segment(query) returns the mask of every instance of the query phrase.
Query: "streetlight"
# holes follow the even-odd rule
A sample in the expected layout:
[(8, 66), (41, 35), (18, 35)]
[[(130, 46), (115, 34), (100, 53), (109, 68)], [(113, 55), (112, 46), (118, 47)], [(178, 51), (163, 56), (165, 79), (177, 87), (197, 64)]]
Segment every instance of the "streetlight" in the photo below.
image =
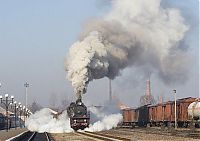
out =
[(25, 107), (27, 108), (28, 97), (27, 96), (29, 84), (27, 82), (24, 84), (25, 90)]
[(16, 122), (17, 118), (16, 120), (17, 116), (17, 110), (16, 112), (17, 103), (18, 102), (14, 101), (14, 107), (15, 119), (15, 130), (17, 126), (16, 123)]
[(25, 125), (25, 119), (26, 121), (25, 116), (26, 108), (27, 107), (23, 106), (23, 110), (24, 122), (24, 127)]
[(176, 104), (177, 106), (176, 101), (176, 90), (174, 89), (173, 91), (174, 93), (175, 105), (174, 109), (175, 107), (175, 129), (177, 129), (177, 117)]
[(19, 118), (20, 128), (22, 128), (21, 123), (21, 118), (22, 106), (20, 102), (17, 104), (20, 106), (17, 106), (17, 109), (19, 113)]
[(12, 102), (13, 104), (14, 96), (11, 96), (9, 100), (8, 94), (5, 94), (5, 99), (3, 99), (3, 98), (0, 94), (0, 102), (5, 105), (6, 109), (7, 125), (7, 133), (8, 131), (8, 125), (9, 127), (8, 122), (8, 109), (10, 105), (11, 107)]
[(25, 116), (27, 119), (28, 115), (28, 113), (29, 111), (27, 107), (26, 110)]

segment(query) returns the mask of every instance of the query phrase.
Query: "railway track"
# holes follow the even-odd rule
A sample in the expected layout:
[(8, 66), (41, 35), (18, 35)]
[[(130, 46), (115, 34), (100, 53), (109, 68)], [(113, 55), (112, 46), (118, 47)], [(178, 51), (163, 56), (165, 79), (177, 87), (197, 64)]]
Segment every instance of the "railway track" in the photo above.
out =
[(199, 131), (187, 130), (161, 130), (152, 128), (148, 128), (136, 129), (137, 130), (131, 129), (120, 129), (122, 128), (118, 129), (115, 131), (124, 132), (135, 132), (139, 133), (154, 134), (164, 135), (171, 136), (183, 137), (188, 138), (200, 139), (200, 133)]
[(130, 139), (124, 138), (118, 136), (114, 136), (102, 134), (94, 132), (90, 132), (86, 131), (84, 132), (76, 132), (75, 134), (89, 137), (90, 138), (97, 140), (106, 141), (132, 141)]
[(49, 133), (44, 132), (44, 133), (33, 132), (29, 131), (27, 132), (26, 132), (23, 134), (11, 140), (12, 141), (53, 141), (48, 134)]

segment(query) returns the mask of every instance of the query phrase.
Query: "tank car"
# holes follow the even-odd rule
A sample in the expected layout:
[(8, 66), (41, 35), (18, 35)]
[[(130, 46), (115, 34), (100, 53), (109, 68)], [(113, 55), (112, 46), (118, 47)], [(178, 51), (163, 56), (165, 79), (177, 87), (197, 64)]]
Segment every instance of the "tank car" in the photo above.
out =
[(188, 107), (188, 116), (189, 120), (193, 122), (197, 128), (198, 127), (200, 126), (200, 99), (196, 99), (196, 101), (192, 102)]
[(72, 102), (68, 108), (67, 107), (67, 112), (70, 119), (70, 124), (71, 128), (75, 129), (73, 130), (77, 130), (81, 129), (82, 130), (89, 126), (90, 116), (89, 111), (88, 113), (87, 108), (84, 104), (81, 99), (79, 99), (75, 102)]

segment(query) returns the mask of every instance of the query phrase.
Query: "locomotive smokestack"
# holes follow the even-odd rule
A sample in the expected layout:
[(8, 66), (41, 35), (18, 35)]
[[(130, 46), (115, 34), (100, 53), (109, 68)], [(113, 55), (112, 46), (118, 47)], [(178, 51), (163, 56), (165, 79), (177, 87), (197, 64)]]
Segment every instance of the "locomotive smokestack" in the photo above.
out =
[(80, 91), (76, 93), (77, 99), (77, 100), (81, 100), (82, 98), (81, 92)]
[(109, 79), (109, 100), (110, 104), (112, 100), (112, 90), (111, 79)]

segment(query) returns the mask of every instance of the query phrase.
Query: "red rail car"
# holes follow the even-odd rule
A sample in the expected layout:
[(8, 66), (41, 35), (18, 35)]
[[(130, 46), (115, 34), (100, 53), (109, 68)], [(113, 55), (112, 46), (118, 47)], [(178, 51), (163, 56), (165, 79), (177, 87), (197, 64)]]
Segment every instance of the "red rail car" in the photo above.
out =
[(126, 126), (133, 126), (131, 127), (140, 126), (147, 126), (147, 125), (149, 122), (149, 115), (148, 106), (146, 105), (144, 106), (143, 106), (136, 108), (132, 108), (124, 109), (122, 110), (123, 116), (123, 125)]
[[(134, 127), (134, 126), (138, 125), (136, 126), (166, 126), (171, 127), (169, 126), (174, 126), (175, 120), (175, 102), (173, 101), (168, 101), (168, 102), (160, 104), (152, 105), (148, 105), (137, 108), (131, 109), (124, 109), (122, 113), (123, 113), (123, 125), (130, 126)], [(179, 127), (188, 127), (189, 123), (191, 122), (188, 117), (188, 107), (191, 103), (195, 101), (196, 98), (188, 97), (186, 98), (179, 99), (178, 98), (176, 107), (177, 111), (177, 123)]]
[(123, 125), (128, 126), (135, 126), (137, 121), (136, 118), (136, 111), (135, 110), (137, 109), (129, 108), (128, 109), (124, 109), (122, 110), (123, 116)]

